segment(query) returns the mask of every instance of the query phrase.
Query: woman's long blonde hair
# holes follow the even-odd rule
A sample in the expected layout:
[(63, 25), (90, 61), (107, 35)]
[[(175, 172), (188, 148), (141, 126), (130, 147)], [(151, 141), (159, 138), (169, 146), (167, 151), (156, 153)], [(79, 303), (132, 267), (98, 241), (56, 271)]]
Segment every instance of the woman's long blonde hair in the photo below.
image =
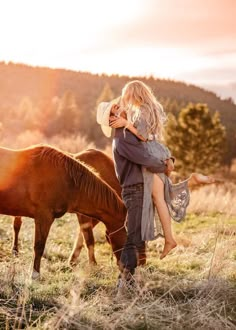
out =
[(149, 129), (148, 133), (153, 134), (157, 134), (158, 138), (162, 138), (164, 123), (166, 122), (167, 118), (162, 106), (157, 100), (152, 91), (146, 84), (139, 80), (135, 80), (127, 83), (122, 90), (122, 99), (128, 96), (128, 103), (127, 116), (129, 120), (129, 111), (134, 107), (142, 108), (137, 115), (133, 117), (133, 122), (141, 114), (140, 112), (144, 112)]

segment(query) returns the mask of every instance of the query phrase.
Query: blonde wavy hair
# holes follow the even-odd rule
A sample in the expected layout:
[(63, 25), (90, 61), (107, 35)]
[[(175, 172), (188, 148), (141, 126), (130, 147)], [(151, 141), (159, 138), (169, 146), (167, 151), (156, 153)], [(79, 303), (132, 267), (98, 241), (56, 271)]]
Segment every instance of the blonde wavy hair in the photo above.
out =
[[(157, 134), (158, 138), (163, 139), (163, 131), (164, 125), (167, 119), (166, 115), (161, 104), (157, 100), (152, 91), (151, 88), (141, 81), (137, 80), (128, 82), (123, 88), (121, 96), (123, 105), (126, 107), (128, 121), (134, 122), (142, 114), (144, 114), (148, 125), (148, 133), (153, 134)], [(133, 113), (133, 115), (130, 114)]]

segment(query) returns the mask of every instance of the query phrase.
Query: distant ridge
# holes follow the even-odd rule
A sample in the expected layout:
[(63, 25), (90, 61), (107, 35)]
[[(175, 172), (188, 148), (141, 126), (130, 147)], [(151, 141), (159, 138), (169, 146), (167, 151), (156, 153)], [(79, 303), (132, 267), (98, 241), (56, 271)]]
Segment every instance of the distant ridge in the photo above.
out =
[[(80, 72), (63, 69), (53, 69), (45, 67), (35, 67), (23, 64), (20, 64), (0, 62), (0, 108), (13, 107), (18, 106), (21, 100), (26, 96), (30, 98), (34, 104), (39, 105), (48, 101), (56, 96), (61, 97), (65, 91), (69, 90), (73, 92), (76, 97), (77, 102), (81, 112), (85, 113), (89, 112), (95, 108), (96, 102), (102, 91), (105, 84), (109, 84), (116, 97), (119, 95), (123, 86), (128, 80), (135, 79), (140, 79), (147, 83), (153, 90), (157, 98), (176, 100), (178, 102), (206, 103), (212, 111), (219, 111), (223, 124), (227, 127), (227, 132), (231, 141), (231, 147), (234, 147), (236, 132), (236, 105), (229, 99), (223, 100), (213, 92), (204, 89), (187, 83), (163, 79), (157, 79), (153, 77), (149, 77), (145, 78), (114, 75), (104, 75), (92, 74), (88, 72)], [(234, 155), (236, 156), (236, 145)]]

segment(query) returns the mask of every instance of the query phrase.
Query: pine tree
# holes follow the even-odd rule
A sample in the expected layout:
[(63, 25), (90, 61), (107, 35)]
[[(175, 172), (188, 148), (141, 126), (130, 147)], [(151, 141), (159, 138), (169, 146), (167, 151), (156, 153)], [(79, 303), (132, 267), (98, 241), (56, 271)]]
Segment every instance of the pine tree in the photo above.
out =
[(114, 99), (115, 97), (113, 92), (109, 84), (107, 83), (106, 83), (101, 93), (96, 102), (96, 107), (97, 107), (99, 103), (104, 102), (102, 101), (108, 102)]
[(165, 137), (166, 142), (172, 153), (176, 158), (176, 171), (183, 175), (187, 175), (193, 172), (212, 173), (220, 166), (224, 152), (225, 140), (225, 129), (220, 120), (219, 113), (215, 112), (212, 116), (206, 104), (189, 104), (187, 107), (182, 109), (177, 117), (171, 114), (169, 116), (169, 120), (166, 128)]
[(63, 95), (62, 98), (59, 103), (58, 110), (58, 120), (57, 124), (60, 129), (61, 133), (74, 133), (78, 132), (79, 123), (80, 121), (78, 108), (76, 100), (74, 93), (70, 91), (66, 91)]

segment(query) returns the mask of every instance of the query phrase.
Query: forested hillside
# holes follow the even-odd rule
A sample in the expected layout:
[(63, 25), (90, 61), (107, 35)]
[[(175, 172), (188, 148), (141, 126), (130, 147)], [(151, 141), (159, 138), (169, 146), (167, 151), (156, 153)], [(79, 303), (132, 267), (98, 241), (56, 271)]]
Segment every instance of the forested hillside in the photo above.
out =
[[(84, 135), (88, 141), (93, 141), (98, 147), (103, 146), (109, 141), (104, 138), (97, 126), (95, 119), (95, 110), (97, 102), (105, 88), (109, 88), (115, 97), (119, 95), (124, 84), (131, 79), (130, 77), (114, 75), (110, 76), (71, 71), (62, 69), (53, 69), (1, 62), (0, 67), (0, 106), (1, 140), (5, 141), (9, 132), (16, 135), (25, 130), (37, 130), (46, 136), (76, 134)], [(231, 99), (222, 100), (213, 93), (198, 87), (180, 82), (150, 78), (140, 78), (150, 86), (159, 100), (163, 103), (166, 111), (176, 113), (190, 102), (207, 104), (211, 111), (219, 111), (222, 122), (226, 127), (227, 133), (227, 153), (225, 157), (225, 162), (229, 162), (236, 154), (236, 106)]]

